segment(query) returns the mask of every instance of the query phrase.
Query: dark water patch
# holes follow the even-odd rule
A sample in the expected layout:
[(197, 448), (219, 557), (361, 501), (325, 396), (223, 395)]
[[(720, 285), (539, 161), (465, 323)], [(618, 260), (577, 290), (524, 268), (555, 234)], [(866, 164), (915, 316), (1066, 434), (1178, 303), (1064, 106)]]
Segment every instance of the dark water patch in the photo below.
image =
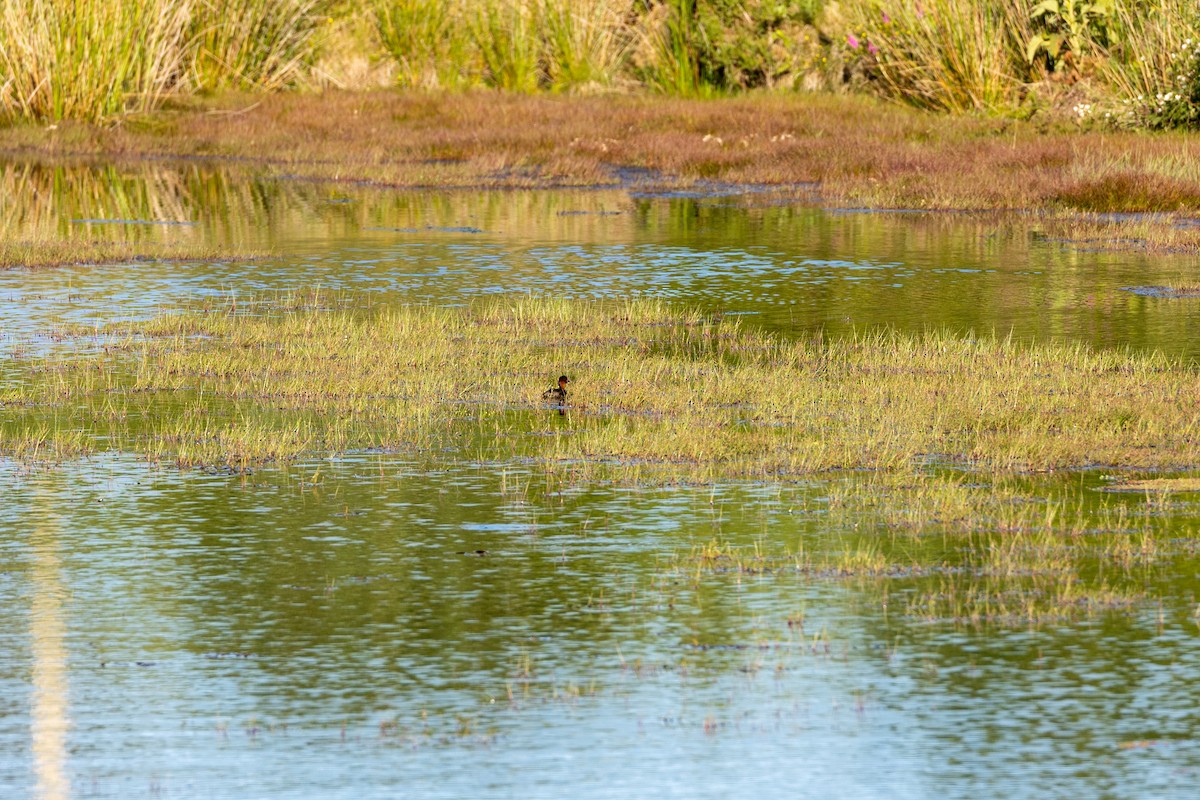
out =
[(1170, 298), (1179, 299), (1200, 297), (1200, 287), (1143, 286), (1125, 286), (1120, 290), (1141, 296), (1160, 298)]
[(486, 233), (483, 229), (478, 228), (471, 226), (436, 226), (428, 225), (421, 228), (398, 228), (376, 227), (367, 227), (363, 230), (405, 233), (455, 233), (478, 234)]
[(156, 226), (197, 226), (196, 222), (189, 221), (169, 220), (135, 219), (120, 219), (78, 218), (69, 220), (75, 224), (100, 225), (128, 225), (135, 226), (139, 225)]

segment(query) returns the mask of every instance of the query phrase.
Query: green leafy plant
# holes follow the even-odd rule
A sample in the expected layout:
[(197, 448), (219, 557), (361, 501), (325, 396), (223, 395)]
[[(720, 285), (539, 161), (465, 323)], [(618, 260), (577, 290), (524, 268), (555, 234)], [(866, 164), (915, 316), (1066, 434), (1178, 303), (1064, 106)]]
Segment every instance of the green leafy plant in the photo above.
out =
[(1031, 20), (1043, 28), (1029, 38), (1026, 48), (1026, 58), (1031, 63), (1042, 53), (1056, 71), (1066, 68), (1083, 54), (1090, 42), (1096, 42), (1106, 46), (1109, 42), (1109, 22), (1115, 10), (1116, 0), (1043, 0), (1032, 8), (1029, 15)]

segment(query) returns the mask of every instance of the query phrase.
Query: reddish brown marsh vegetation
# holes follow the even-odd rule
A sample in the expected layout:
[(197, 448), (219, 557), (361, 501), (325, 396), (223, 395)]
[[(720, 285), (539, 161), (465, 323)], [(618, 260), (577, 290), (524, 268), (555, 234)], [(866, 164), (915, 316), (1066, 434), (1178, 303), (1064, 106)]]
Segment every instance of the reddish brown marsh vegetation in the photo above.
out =
[[(437, 94), (381, 91), (364, 93), (284, 94), (250, 98), (231, 97), (130, 118), (114, 128), (65, 123), (52, 130), (21, 126), (0, 133), (0, 144), (12, 153), (38, 156), (91, 155), (107, 158), (170, 156), (249, 160), (277, 173), (320, 179), (366, 181), (403, 187), (536, 187), (618, 184), (621, 166), (650, 170), (659, 183), (676, 186), (708, 181), (768, 185), (829, 204), (944, 210), (1048, 211), (1068, 238), (1073, 224), (1091, 224), (1075, 212), (1141, 212), (1200, 213), (1200, 140), (1184, 134), (1041, 130), (1032, 123), (927, 114), (857, 96), (772, 94), (696, 101), (638, 94), (589, 97), (525, 96), (488, 92)], [(1147, 246), (1191, 249), (1200, 237), (1163, 219), (1152, 223)], [(1113, 240), (1129, 237), (1114, 229)]]

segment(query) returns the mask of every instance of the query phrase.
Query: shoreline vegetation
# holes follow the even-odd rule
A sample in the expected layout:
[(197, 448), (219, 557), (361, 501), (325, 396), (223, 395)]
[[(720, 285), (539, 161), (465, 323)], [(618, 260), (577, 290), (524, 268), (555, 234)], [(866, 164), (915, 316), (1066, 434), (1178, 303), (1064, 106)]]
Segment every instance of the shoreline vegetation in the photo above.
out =
[(379, 86), (445, 91), (487, 88), (526, 94), (648, 91), (663, 95), (694, 97), (763, 90), (789, 95), (844, 92), (872, 94), (921, 109), (1023, 118), (1064, 114), (1075, 122), (1112, 127), (1167, 128), (1200, 124), (1200, 12), (1191, 0), (1134, 0), (1088, 3), (1060, 0), (928, 0), (922, 3), (863, 0), (374, 0), (360, 4), (337, 0), (124, 0), (120, 2), (13, 0), (0, 15), (0, 111), (13, 119), (105, 121), (130, 112), (152, 111), (170, 100), (232, 89), (259, 92)]
[[(1091, 247), (1185, 253), (1200, 249), (1200, 227), (1190, 222), (1200, 209), (1200, 144), (1185, 132), (1200, 125), (1200, 12), (1186, 0), (1138, 0), (1110, 5), (932, 0), (926, 4), (805, 0), (785, 4), (737, 0), (377, 0), (362, 7), (333, 0), (225, 0), (158, 7), (163, 0), (75, 3), (70, 14), (46, 0), (20, 0), (0, 13), (1, 151), (11, 159), (194, 159), (243, 164), (276, 176), (416, 189), (653, 186), (664, 190), (751, 191), (765, 202), (994, 215), (997, 228), (1034, 219), (1046, 236)], [(105, 41), (84, 63), (70, 41)]]
[(125, 118), (115, 127), (63, 121), (53, 126), (19, 125), (0, 129), (0, 150), (13, 160), (205, 160), (257, 169), (269, 176), (414, 189), (625, 187), (641, 190), (744, 194), (745, 201), (985, 215), (998, 227), (1036, 224), (1045, 236), (1086, 246), (1186, 253), (1200, 249), (1200, 228), (1193, 221), (1200, 208), (1200, 141), (1184, 132), (1039, 131), (1033, 123), (980, 117), (936, 115), (861, 96), (760, 94), (714, 99), (663, 98), (643, 94), (579, 97), (477, 91), (446, 94), (379, 90), (259, 95), (226, 94)]

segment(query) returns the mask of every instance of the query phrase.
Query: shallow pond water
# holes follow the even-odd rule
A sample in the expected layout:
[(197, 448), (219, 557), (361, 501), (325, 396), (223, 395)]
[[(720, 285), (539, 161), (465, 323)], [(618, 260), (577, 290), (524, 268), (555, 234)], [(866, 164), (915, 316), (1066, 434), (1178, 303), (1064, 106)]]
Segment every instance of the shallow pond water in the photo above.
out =
[[(363, 452), (241, 474), (162, 469), (120, 452), (47, 468), (0, 462), (0, 794), (6, 797), (726, 797), (746, 792), (768, 797), (1192, 796), (1200, 761), (1193, 687), (1200, 689), (1200, 632), (1196, 611), (1200, 500), (1103, 493), (1103, 474), (1030, 477), (1016, 495), (1022, 505), (1060, 504), (1084, 521), (1074, 539), (1085, 549), (1118, 511), (1125, 531), (1144, 534), (1160, 555), (1117, 565), (1110, 556), (1086, 556), (1081, 572), (1136, 596), (1122, 607), (1024, 624), (967, 625), (951, 616), (915, 613), (965, 569), (953, 537), (889, 534), (869, 508), (844, 508), (846, 494), (873, 492), (867, 476), (838, 476), (795, 485), (631, 486), (557, 480), (530, 463), (493, 463), (464, 447), (424, 457)], [(595, 297), (656, 296), (732, 313), (786, 335), (940, 327), (1198, 355), (1188, 334), (1196, 300), (1134, 295), (1122, 287), (1196, 281), (1192, 260), (1078, 252), (1023, 228), (996, 235), (970, 217), (879, 215), (770, 205), (764, 197), (654, 198), (619, 191), (410, 193), (267, 180), (191, 166), (61, 168), (9, 165), (2, 209), (9, 238), (78, 230), (91, 237), (184, 237), (279, 253), (253, 262), (130, 265), (0, 273), (0, 319), (9, 347), (63, 346), (55, 326), (141, 316), (201, 297), (236, 303), (259, 293), (335, 289), (393, 303), (456, 303), (507, 292)], [(800, 552), (836, 565), (865, 550), (900, 566), (877, 575), (806, 567)], [(746, 555), (750, 569), (698, 554), (713, 547)]]
[(0, 272), (0, 333), (11, 338), (67, 321), (87, 324), (148, 313), (190, 297), (249, 297), (261, 292), (327, 289), (371, 294), (382, 302), (464, 303), (483, 295), (530, 293), (593, 298), (655, 296), (716, 311), (747, 314), (755, 324), (792, 336), (821, 331), (837, 336), (884, 326), (910, 331), (939, 329), (1014, 336), (1021, 340), (1071, 340), (1099, 347), (1130, 347), (1196, 358), (1200, 347), (1190, 328), (1200, 300), (1127, 291), (1131, 287), (1200, 284), (1200, 266), (1193, 257), (1089, 252), (1043, 236), (1036, 220), (997, 232), (988, 221), (970, 215), (883, 213), (778, 205), (763, 193), (685, 198), (642, 196), (619, 190), (411, 192), (266, 179), (194, 166), (172, 169), (157, 164), (119, 168), (9, 167), (0, 213), (8, 238), (27, 239), (49, 234), (135, 241), (191, 241), (279, 253), (250, 263), (161, 263)]

